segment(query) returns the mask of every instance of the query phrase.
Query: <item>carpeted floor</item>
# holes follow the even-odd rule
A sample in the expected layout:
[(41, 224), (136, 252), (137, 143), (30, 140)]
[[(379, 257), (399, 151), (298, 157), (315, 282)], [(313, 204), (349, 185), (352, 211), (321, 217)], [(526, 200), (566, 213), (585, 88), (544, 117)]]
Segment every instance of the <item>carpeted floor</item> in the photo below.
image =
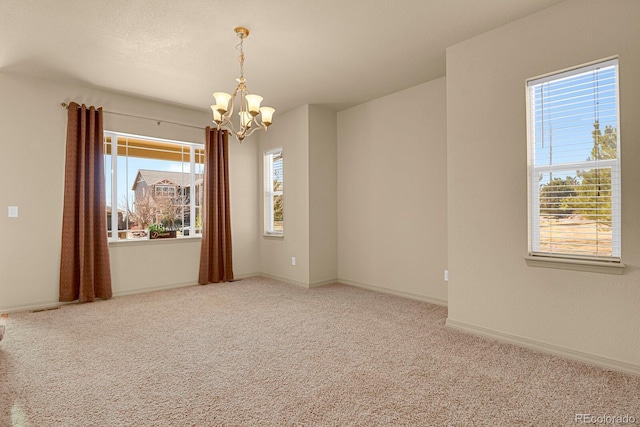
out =
[(640, 423), (640, 379), (456, 331), (445, 326), (447, 308), (336, 284), (308, 290), (262, 278), (252, 278), (232, 283), (191, 287), (123, 297), (89, 304), (69, 305), (53, 311), (13, 314), (7, 318), (5, 339), (0, 343), (0, 426), (468, 426), (550, 426), (575, 425), (575, 414), (630, 416)]

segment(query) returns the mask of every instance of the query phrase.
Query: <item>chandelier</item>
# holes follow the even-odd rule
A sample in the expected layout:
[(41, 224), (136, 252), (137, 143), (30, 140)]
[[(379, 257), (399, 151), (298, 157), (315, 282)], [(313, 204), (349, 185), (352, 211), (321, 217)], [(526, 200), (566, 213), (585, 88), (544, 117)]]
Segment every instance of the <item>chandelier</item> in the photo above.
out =
[[(275, 109), (270, 107), (261, 107), (262, 97), (256, 94), (251, 94), (246, 87), (243, 68), (244, 62), (243, 41), (249, 34), (249, 30), (243, 27), (237, 27), (233, 30), (240, 39), (240, 43), (236, 47), (239, 51), (240, 75), (236, 80), (238, 83), (232, 95), (224, 92), (217, 92), (213, 93), (216, 103), (211, 106), (213, 114), (213, 122), (216, 123), (218, 130), (224, 128), (231, 132), (239, 142), (252, 134), (259, 129), (267, 130), (272, 123), (272, 119)], [(232, 120), (237, 98), (239, 98), (239, 104), (238, 119), (235, 127)]]

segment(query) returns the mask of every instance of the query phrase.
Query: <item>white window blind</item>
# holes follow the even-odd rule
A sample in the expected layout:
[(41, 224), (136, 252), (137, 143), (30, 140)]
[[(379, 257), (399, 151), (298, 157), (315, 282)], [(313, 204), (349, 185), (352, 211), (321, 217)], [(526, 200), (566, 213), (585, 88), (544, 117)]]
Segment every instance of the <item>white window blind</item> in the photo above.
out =
[(528, 81), (528, 116), (530, 223), (530, 255), (592, 259), (619, 262), (621, 254), (620, 230), (621, 200), (619, 115), (618, 100), (618, 60), (614, 59)]
[(264, 168), (265, 174), (264, 178), (265, 198), (264, 204), (265, 212), (265, 234), (280, 235), (284, 234), (283, 207), (284, 181), (283, 180), (283, 157), (282, 148), (266, 151), (264, 157)]

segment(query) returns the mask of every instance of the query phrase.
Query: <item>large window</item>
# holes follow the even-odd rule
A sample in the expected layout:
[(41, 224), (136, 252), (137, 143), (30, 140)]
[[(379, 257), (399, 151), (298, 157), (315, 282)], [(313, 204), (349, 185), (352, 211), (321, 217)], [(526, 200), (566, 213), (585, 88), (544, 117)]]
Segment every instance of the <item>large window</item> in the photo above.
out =
[(528, 134), (529, 151), (530, 255), (600, 260), (619, 262), (621, 254), (620, 219), (621, 211), (620, 144), (618, 102), (618, 60), (613, 59), (528, 81)]
[(177, 237), (195, 236), (201, 234), (201, 212), (204, 163), (204, 147), (200, 144), (166, 140), (106, 131), (105, 136), (105, 160), (107, 211), (107, 234), (111, 241), (149, 238), (149, 229), (170, 231)]
[(283, 220), (283, 157), (282, 148), (266, 151), (264, 157), (264, 178), (265, 198), (264, 202), (265, 234), (270, 235), (283, 235), (284, 231)]

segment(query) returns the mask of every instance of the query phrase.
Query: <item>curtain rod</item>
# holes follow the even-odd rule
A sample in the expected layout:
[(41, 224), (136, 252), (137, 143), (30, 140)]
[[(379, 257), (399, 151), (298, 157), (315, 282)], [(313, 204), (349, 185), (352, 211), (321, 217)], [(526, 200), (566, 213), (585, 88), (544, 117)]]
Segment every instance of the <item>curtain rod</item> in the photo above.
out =
[[(193, 128), (203, 130), (206, 128), (202, 127), (176, 122), (151, 118), (142, 116), (128, 114), (124, 113), (109, 111), (103, 109), (103, 113), (122, 116), (154, 121), (159, 125), (162, 123), (164, 123), (176, 125)], [(59, 105), (64, 108), (68, 110), (70, 105), (64, 102), (63, 102)]]

